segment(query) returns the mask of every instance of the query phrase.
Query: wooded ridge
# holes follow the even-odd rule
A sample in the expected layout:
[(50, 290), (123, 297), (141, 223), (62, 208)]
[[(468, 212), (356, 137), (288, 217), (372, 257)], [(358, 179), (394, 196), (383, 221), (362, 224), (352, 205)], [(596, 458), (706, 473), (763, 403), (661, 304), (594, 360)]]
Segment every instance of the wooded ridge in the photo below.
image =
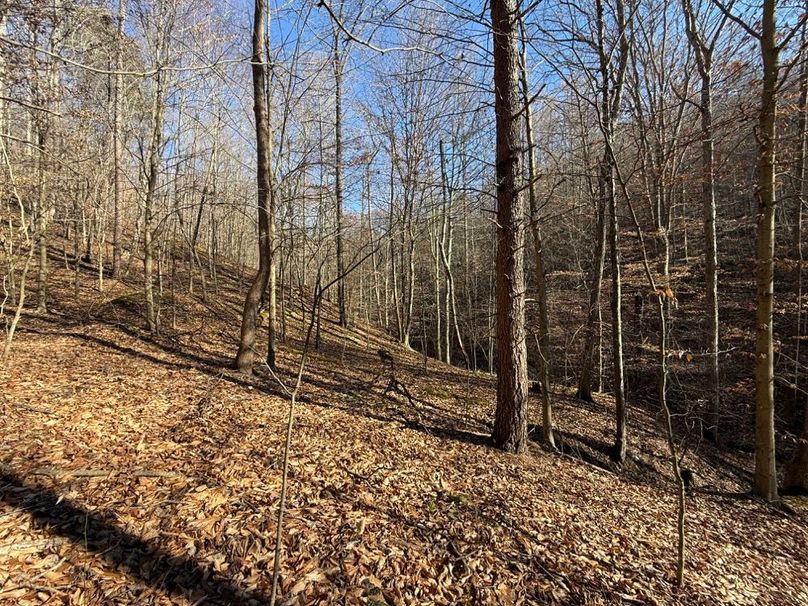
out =
[(805, 385), (804, 212), (808, 191), (808, 14), (800, 3), (772, 0), (749, 4), (721, 0), (449, 1), (371, 1), (9, 0), (0, 5), (0, 313), (4, 331), (0, 381), (0, 604), (773, 604), (808, 604), (808, 389)]

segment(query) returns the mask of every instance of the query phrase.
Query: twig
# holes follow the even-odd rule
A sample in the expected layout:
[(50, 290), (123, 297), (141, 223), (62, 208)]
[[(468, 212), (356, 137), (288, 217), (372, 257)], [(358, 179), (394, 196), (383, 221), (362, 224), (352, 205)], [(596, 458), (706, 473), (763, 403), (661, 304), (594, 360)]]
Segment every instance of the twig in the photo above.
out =
[(439, 56), (439, 54), (433, 50), (420, 47), (411, 47), (407, 46), (395, 47), (379, 47), (374, 45), (368, 40), (361, 39), (354, 35), (344, 24), (326, 0), (320, 0), (318, 5), (327, 11), (331, 19), (335, 24), (346, 36), (350, 40), (382, 55), (388, 52), (405, 51), (418, 51), (432, 55)]
[[(279, 583), (280, 571), (281, 545), (288, 483), (289, 461), (293, 434), (295, 407), (300, 389), (302, 385), (303, 375), (308, 357), (313, 330), (319, 315), (313, 312), (307, 328), (298, 367), (295, 385), (291, 392), (286, 387), (277, 375), (269, 368), (275, 378), (290, 395), (283, 459), (283, 467), (280, 499), (277, 517), (271, 597), (269, 606), (275, 606), (276, 602)], [(354, 263), (340, 275), (339, 275), (322, 287), (322, 276), (323, 262), (319, 265), (315, 286), (312, 310), (316, 310), (325, 292), (360, 266), (362, 262), (377, 251), (377, 247)]]

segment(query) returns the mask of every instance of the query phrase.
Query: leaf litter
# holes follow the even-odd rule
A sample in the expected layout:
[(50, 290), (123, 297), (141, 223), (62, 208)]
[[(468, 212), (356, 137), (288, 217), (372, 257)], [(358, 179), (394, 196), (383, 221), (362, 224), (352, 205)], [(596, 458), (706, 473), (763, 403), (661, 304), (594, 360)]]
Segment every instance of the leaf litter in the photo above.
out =
[[(506, 455), (487, 446), (496, 394), (492, 377), (449, 367), (393, 345), (382, 333), (363, 326), (347, 331), (333, 323), (334, 310), (326, 306), (322, 345), (307, 365), (295, 428), (282, 552), (280, 604), (311, 604), (803, 604), (808, 603), (808, 527), (804, 510), (790, 516), (747, 497), (749, 456), (702, 449), (690, 459), (705, 487), (688, 498), (686, 587), (674, 589), (675, 499), (661, 432), (653, 416), (636, 409), (631, 417), (633, 464), (618, 473), (603, 462), (602, 445), (610, 443), (612, 401), (600, 395), (592, 405), (579, 402), (559, 386), (553, 397), (565, 455), (551, 454), (534, 444), (526, 455)], [(3, 446), (0, 464), (0, 604), (264, 604), (269, 597), (287, 400), (269, 374), (246, 377), (227, 369), (233, 350), (240, 296), (235, 288), (223, 289), (214, 305), (177, 295), (178, 326), (153, 339), (145, 334), (131, 302), (138, 296), (133, 285), (109, 281), (105, 294), (84, 287), (81, 302), (73, 302), (68, 273), (54, 272), (55, 292), (64, 294), (51, 316), (24, 315), (14, 353), (0, 380)], [(279, 350), (280, 379), (289, 381), (301, 349), (300, 311), (289, 318), (288, 337)], [(385, 391), (387, 368), (376, 356), (383, 347), (396, 359), (396, 375), (413, 397)]]

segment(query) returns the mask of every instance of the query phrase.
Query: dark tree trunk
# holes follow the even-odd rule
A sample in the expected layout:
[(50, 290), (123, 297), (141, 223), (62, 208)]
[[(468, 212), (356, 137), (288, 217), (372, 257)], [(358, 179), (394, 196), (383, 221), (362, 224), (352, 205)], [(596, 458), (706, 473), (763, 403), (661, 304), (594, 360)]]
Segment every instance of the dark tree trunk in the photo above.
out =
[(521, 164), (521, 132), (519, 114), (517, 28), (518, 8), (516, 0), (491, 0), (491, 13), (493, 33), (496, 128), (497, 230), (496, 276), (497, 402), (493, 436), (494, 444), (510, 452), (522, 452), (527, 446), (527, 402), (528, 388), (524, 298), (524, 199), (520, 190)]
[(338, 30), (335, 30), (333, 52), (333, 64), (335, 83), (335, 184), (336, 210), (336, 243), (337, 283), (337, 292), (340, 326), (347, 327), (346, 292), (344, 273), (343, 195), (342, 178), (343, 161), (342, 138), (342, 94), (343, 66), (339, 46), (339, 39)]
[(267, 66), (264, 56), (265, 50), (265, 0), (255, 0), (255, 6), (252, 39), (252, 73), (257, 145), (258, 228), (259, 268), (245, 299), (241, 326), (239, 347), (235, 362), (237, 369), (246, 373), (252, 372), (255, 359), (256, 328), (257, 316), (261, 299), (269, 284), (271, 259), (270, 224), (269, 216), (272, 196), (271, 164), (271, 142), (269, 128), (268, 103), (266, 94)]

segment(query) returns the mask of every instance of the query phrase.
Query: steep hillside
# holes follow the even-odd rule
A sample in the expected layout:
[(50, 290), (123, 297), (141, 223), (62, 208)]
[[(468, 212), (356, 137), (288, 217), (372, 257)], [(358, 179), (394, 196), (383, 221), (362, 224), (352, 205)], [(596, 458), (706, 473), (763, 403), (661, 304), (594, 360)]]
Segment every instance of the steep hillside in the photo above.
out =
[[(808, 515), (797, 500), (784, 512), (747, 497), (751, 456), (700, 445), (685, 463), (697, 472), (698, 488), (688, 497), (686, 588), (673, 588), (675, 498), (659, 420), (637, 408), (631, 410), (631, 461), (620, 474), (609, 468), (607, 453), (612, 433), (612, 402), (604, 396), (591, 405), (576, 401), (560, 386), (553, 395), (565, 455), (551, 454), (535, 446), (524, 456), (509, 456), (487, 446), (495, 400), (493, 378), (452, 368), (395, 346), (384, 334), (363, 325), (341, 330), (328, 306), (320, 348), (311, 353), (296, 414), (282, 560), (281, 604), (808, 604)], [(95, 289), (91, 269), (81, 274), (77, 298), (74, 277), (53, 250), (53, 303), (50, 315), (24, 314), (12, 355), (0, 380), (3, 446), (0, 463), (0, 604), (265, 604), (269, 599), (288, 397), (301, 347), (301, 310), (306, 304), (297, 294), (288, 308), (287, 335), (280, 351), (280, 374), (246, 377), (231, 370), (243, 287), (226, 267), (219, 270), (219, 290), (204, 302), (164, 287), (161, 336), (152, 338), (142, 330), (137, 260), (124, 282), (107, 280), (104, 293)], [(393, 354), (396, 376), (410, 394), (386, 390), (391, 371), (376, 355), (381, 347)]]

